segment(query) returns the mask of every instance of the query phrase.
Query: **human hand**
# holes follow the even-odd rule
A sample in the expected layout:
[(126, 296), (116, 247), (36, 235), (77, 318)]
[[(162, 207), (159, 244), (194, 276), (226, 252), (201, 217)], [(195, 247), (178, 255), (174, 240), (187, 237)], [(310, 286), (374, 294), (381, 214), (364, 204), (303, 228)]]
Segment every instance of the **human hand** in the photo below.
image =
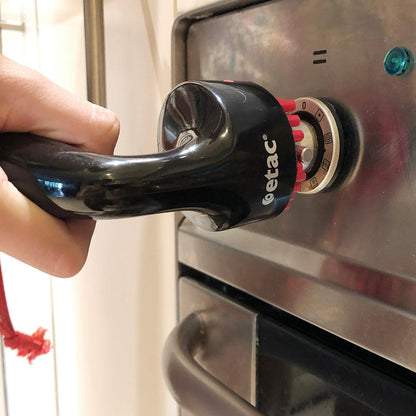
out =
[[(29, 132), (73, 144), (87, 151), (104, 154), (112, 154), (119, 132), (119, 122), (115, 114), (110, 111), (76, 97), (50, 81), (35, 71), (20, 65), (0, 55), (0, 132)], [(77, 273), (85, 263), (91, 238), (95, 227), (95, 221), (88, 219), (76, 219), (62, 220), (51, 216), (27, 199), (9, 181), (0, 166), (0, 250), (32, 266), (55, 276), (68, 277)]]

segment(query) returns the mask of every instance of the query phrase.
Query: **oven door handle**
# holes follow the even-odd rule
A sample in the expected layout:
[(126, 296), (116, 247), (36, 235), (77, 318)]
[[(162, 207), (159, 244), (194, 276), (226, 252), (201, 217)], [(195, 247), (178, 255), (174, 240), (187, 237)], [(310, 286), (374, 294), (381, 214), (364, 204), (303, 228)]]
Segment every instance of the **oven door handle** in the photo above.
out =
[(195, 361), (194, 357), (206, 344), (206, 332), (204, 326), (202, 313), (192, 313), (176, 326), (169, 336), (165, 344), (163, 355), (163, 366), (166, 381), (171, 392), (178, 404), (184, 409), (197, 416), (216, 416), (220, 415), (235, 416), (263, 416), (258, 410), (210, 374)]

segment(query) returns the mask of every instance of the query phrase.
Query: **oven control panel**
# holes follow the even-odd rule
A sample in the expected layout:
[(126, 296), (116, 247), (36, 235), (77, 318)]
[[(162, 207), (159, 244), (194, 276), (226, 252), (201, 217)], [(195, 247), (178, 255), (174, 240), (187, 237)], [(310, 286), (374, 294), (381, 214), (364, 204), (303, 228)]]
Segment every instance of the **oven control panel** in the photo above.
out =
[[(382, 0), (335, 1), (313, 0), (248, 1), (241, 2), (228, 1), (189, 14), (177, 22), (174, 46), (174, 81), (226, 79), (254, 82), (261, 85), (276, 97), (296, 101), (296, 111), (310, 125), (317, 125), (328, 116), (325, 111), (301, 97), (313, 97), (335, 109), (342, 129), (342, 143), (339, 155), (334, 143), (338, 140), (322, 126), (323, 135), (319, 171), (302, 182), (302, 191), (280, 216), (221, 233), (202, 232), (185, 221), (179, 230), (178, 254), (180, 263), (224, 282), (395, 362), (416, 372), (416, 347), (413, 341), (416, 336), (416, 199), (416, 71), (414, 67), (416, 14), (413, 0), (402, 0), (400, 4)], [(337, 154), (349, 162), (329, 176), (329, 186), (319, 187), (319, 176), (340, 165), (335, 162)]]
[[(257, 82), (276, 96), (289, 99), (307, 96), (327, 99), (337, 107), (353, 167), (343, 173), (338, 186), (319, 194), (298, 197), (283, 217), (252, 226), (256, 232), (335, 255), (380, 270), (416, 278), (415, 232), (416, 218), (412, 213), (416, 204), (416, 164), (414, 149), (416, 130), (415, 107), (416, 71), (413, 71), (416, 40), (413, 30), (416, 20), (412, 0), (404, 0), (399, 6), (387, 1), (328, 2), (324, 0), (301, 0), (296, 2), (286, 1), (264, 2), (242, 9), (201, 20), (190, 26), (186, 41), (187, 79), (231, 79)], [(317, 186), (317, 179), (312, 176), (306, 185), (311, 189)], [(325, 158), (321, 170), (327, 169), (331, 158)], [(322, 113), (316, 112), (314, 119), (318, 121)]]

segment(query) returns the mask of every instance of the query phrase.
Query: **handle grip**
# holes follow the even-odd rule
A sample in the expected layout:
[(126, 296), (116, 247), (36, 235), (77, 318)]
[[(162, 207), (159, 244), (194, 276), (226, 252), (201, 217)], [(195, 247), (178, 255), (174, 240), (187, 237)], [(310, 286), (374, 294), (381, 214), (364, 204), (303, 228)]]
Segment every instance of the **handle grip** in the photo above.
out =
[(220, 415), (235, 416), (263, 416), (258, 410), (222, 383), (216, 379), (204, 369), (194, 360), (194, 355), (205, 345), (205, 331), (202, 316), (197, 313), (193, 313), (183, 320), (170, 334), (165, 344), (163, 355), (163, 363), (165, 378), (171, 392), (180, 406), (194, 415), (201, 416), (216, 416)]
[(177, 87), (170, 93), (162, 109), (158, 134), (159, 148), (164, 152), (151, 155), (126, 157), (101, 155), (85, 152), (71, 145), (26, 133), (7, 133), (0, 136), (0, 165), (18, 189), (47, 212), (62, 218), (85, 216), (97, 218), (119, 218), (173, 211), (194, 211), (193, 217), (197, 224), (212, 230), (221, 230), (277, 215), (286, 207), (293, 192), (297, 173), (296, 151), (291, 128), (285, 112), (275, 98), (260, 86), (250, 83), (188, 82)]
[(49, 213), (62, 218), (86, 216), (91, 217), (122, 217), (162, 212), (169, 209), (169, 200), (162, 201), (161, 192), (155, 192), (156, 187), (162, 188), (167, 175), (173, 182), (181, 177), (173, 169), (174, 160), (178, 157), (178, 151), (161, 154), (132, 157), (109, 156), (85, 152), (74, 146), (58, 141), (28, 133), (2, 133), (0, 139), (0, 164), (10, 180), (22, 193)]

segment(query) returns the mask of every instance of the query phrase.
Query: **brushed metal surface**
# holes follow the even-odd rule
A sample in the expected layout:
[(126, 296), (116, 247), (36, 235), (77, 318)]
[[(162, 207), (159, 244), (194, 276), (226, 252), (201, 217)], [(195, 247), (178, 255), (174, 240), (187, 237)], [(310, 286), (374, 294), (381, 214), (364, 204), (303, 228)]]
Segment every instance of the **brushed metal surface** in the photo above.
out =
[[(319, 195), (298, 195), (288, 211), (276, 219), (250, 226), (250, 230), (262, 235), (283, 240), (329, 256), (346, 259), (350, 263), (352, 274), (364, 274), (368, 268), (414, 280), (416, 276), (416, 217), (413, 213), (416, 203), (416, 169), (414, 145), (416, 130), (416, 70), (405, 77), (392, 77), (383, 72), (383, 59), (387, 51), (394, 46), (403, 46), (416, 53), (416, 38), (413, 33), (416, 22), (416, 11), (413, 0), (404, 0), (398, 3), (381, 0), (300, 0), (296, 1), (282, 0), (269, 2), (195, 22), (190, 26), (186, 40), (187, 79), (233, 79), (258, 82), (277, 96), (284, 98), (295, 98), (301, 96), (328, 97), (339, 104), (354, 122), (352, 126), (346, 126), (347, 139), (359, 140), (361, 152), (356, 159), (356, 165), (341, 187)], [(332, 272), (337, 280), (348, 279), (335, 268)], [(314, 51), (327, 51), (317, 56)], [(314, 64), (318, 59), (327, 63)]]
[(178, 254), (180, 262), (225, 282), (266, 302), (284, 310), (411, 370), (416, 371), (416, 305), (416, 285), (414, 281), (352, 264), (341, 258), (337, 258), (280, 240), (262, 235), (243, 227), (218, 233), (203, 231), (185, 220), (179, 231)]
[[(256, 377), (255, 370), (256, 334), (256, 320), (257, 314), (236, 304), (222, 296), (210, 290), (202, 285), (183, 276), (179, 281), (179, 317), (181, 321), (189, 315), (195, 312), (203, 314), (206, 333), (206, 341), (204, 349), (195, 356), (196, 361), (210, 373), (240, 396), (255, 405), (255, 385)], [(191, 416), (185, 412), (182, 412), (182, 416)]]
[(187, 58), (186, 48), (188, 31), (191, 25), (198, 21), (227, 13), (236, 9), (246, 7), (255, 4), (259, 4), (268, 0), (220, 0), (222, 1), (210, 2), (205, 2), (206, 5), (193, 10), (188, 11), (180, 16), (175, 20), (172, 32), (172, 36), (173, 40), (172, 45), (172, 87), (173, 87), (187, 79)]
[[(343, 115), (345, 135), (348, 143), (360, 143), (354, 165), (339, 188), (315, 195), (297, 195), (290, 208), (277, 218), (217, 234), (204, 232), (185, 222), (179, 231), (179, 261), (198, 269), (414, 371), (416, 367), (416, 217), (413, 213), (416, 202), (416, 169), (414, 144), (416, 132), (416, 70), (403, 77), (388, 76), (383, 70), (383, 57), (393, 46), (403, 46), (416, 53), (416, 10), (411, 0), (396, 3), (383, 0), (300, 0), (296, 1), (282, 0), (264, 2), (221, 14), (209, 9), (204, 17), (187, 21), (187, 28), (177, 40), (174, 79), (232, 79), (257, 82), (281, 98), (296, 98), (302, 96), (326, 97), (335, 102)], [(176, 24), (178, 28), (185, 23), (185, 19)]]
[(163, 365), (165, 379), (172, 394), (182, 410), (196, 416), (215, 416), (219, 414), (233, 416), (263, 416), (256, 408), (238, 395), (232, 390), (219, 381), (216, 377), (195, 361), (194, 356), (197, 352), (206, 349), (206, 330), (205, 321), (212, 314), (209, 312), (195, 312), (183, 319), (171, 332), (165, 344), (163, 352)]

